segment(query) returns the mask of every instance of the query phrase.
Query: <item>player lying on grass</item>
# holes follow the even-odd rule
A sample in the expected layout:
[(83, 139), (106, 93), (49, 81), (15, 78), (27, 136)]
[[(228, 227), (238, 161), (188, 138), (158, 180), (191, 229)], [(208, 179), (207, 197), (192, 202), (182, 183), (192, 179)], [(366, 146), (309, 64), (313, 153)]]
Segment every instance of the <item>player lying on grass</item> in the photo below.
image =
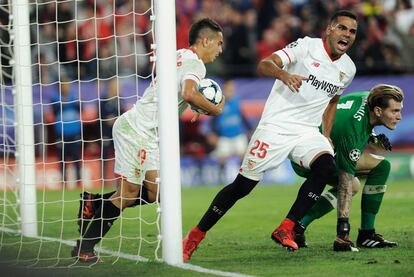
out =
[[(367, 248), (395, 247), (397, 243), (386, 240), (375, 231), (375, 219), (381, 205), (391, 167), (390, 162), (382, 157), (368, 153), (365, 149), (366, 145), (370, 142), (386, 150), (391, 151), (391, 145), (385, 135), (372, 136), (372, 131), (375, 126), (384, 126), (393, 131), (401, 118), (401, 112), (403, 105), (403, 93), (401, 89), (395, 86), (384, 84), (380, 84), (373, 87), (371, 91), (351, 93), (341, 98), (338, 105), (333, 128), (331, 132), (331, 137), (336, 155), (335, 157), (339, 175), (344, 174), (349, 175), (349, 195), (356, 194), (359, 188), (359, 179), (355, 176), (363, 175), (367, 177), (362, 193), (361, 208), (361, 224), (357, 239), (357, 246)], [(306, 247), (305, 237), (303, 233), (305, 229), (314, 220), (326, 214), (337, 206), (337, 188), (335, 187), (323, 194), (307, 215), (299, 221), (303, 228), (296, 228), (295, 241), (299, 247)], [(309, 174), (308, 170), (292, 162), (295, 172), (304, 178)], [(353, 248), (341, 248), (337, 242), (340, 238), (336, 238), (333, 250), (342, 251), (357, 250)], [(332, 183), (337, 186), (338, 181), (337, 176)], [(350, 225), (347, 230), (349, 235)]]
[[(83, 262), (97, 262), (98, 258), (94, 251), (94, 247), (109, 230), (124, 208), (159, 201), (159, 189), (156, 180), (158, 176), (159, 162), (159, 153), (156, 130), (158, 125), (157, 106), (154, 81), (146, 90), (143, 96), (132, 109), (121, 115), (116, 121), (113, 128), (113, 135), (115, 151), (115, 173), (118, 177), (117, 191), (102, 195), (92, 194), (87, 192), (83, 193), (79, 213), (79, 222), (81, 238), (70, 254)], [(201, 19), (193, 24), (190, 29), (189, 38), (190, 48), (177, 50), (177, 84), (171, 84), (177, 87), (179, 101), (178, 106), (180, 114), (190, 105), (205, 111), (210, 115), (219, 115), (223, 110), (224, 98), (220, 104), (215, 105), (205, 99), (198, 90), (198, 84), (206, 75), (205, 64), (213, 62), (222, 51), (223, 38), (222, 29), (216, 22), (210, 19)]]
[[(356, 16), (348, 11), (339, 11), (333, 15), (326, 29), (326, 35), (323, 39), (306, 37), (293, 42), (260, 61), (258, 69), (261, 74), (276, 79), (267, 101), (260, 121), (251, 139), (244, 157), (239, 173), (234, 181), (219, 191), (197, 226), (191, 229), (183, 241), (183, 259), (188, 260), (209, 231), (238, 200), (248, 195), (259, 182), (266, 171), (277, 168), (286, 158), (305, 166), (311, 173), (299, 189), (296, 199), (285, 219), (270, 235), (274, 241), (291, 250), (295, 250), (299, 248), (294, 241), (294, 226), (313, 206), (329, 181), (334, 177), (336, 168), (333, 152), (329, 139), (339, 96), (352, 81), (356, 71), (355, 65), (346, 53), (355, 40), (357, 28)], [(322, 135), (318, 128), (322, 122), (325, 129)]]

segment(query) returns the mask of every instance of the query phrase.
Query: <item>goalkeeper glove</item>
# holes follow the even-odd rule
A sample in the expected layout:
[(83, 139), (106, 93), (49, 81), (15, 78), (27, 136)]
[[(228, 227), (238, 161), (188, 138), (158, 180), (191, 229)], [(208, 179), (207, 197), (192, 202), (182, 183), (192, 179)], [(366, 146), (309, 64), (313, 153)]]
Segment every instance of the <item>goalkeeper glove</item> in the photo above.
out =
[(389, 140), (385, 134), (378, 134), (380, 135), (371, 134), (369, 138), (369, 142), (388, 151), (390, 151), (392, 150), (392, 146)]

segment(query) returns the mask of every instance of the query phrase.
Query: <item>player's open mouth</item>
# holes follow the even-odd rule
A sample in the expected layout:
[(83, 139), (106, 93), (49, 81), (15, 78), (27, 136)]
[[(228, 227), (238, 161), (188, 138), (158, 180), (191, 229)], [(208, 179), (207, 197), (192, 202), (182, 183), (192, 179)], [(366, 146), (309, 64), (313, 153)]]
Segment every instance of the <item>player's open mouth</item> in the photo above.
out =
[(347, 49), (349, 42), (347, 40), (343, 39), (342, 39), (338, 41), (338, 46), (339, 50), (344, 51)]

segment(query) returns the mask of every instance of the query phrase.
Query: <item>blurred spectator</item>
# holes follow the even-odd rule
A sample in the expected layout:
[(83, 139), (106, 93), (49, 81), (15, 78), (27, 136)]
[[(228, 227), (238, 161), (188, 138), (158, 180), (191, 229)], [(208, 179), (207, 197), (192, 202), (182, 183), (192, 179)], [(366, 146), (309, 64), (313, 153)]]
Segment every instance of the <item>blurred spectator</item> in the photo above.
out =
[(148, 19), (150, 14), (149, 15), (150, 6), (148, 1), (140, 1), (136, 2), (132, 1), (128, 1), (125, 5), (119, 7), (115, 20), (116, 50), (116, 54), (118, 61), (118, 75), (124, 76), (138, 74), (141, 76), (146, 76), (151, 72), (149, 60), (149, 46), (147, 40), (147, 36), (153, 35), (151, 32), (151, 27)]
[(244, 154), (247, 147), (248, 141), (246, 133), (250, 131), (250, 126), (247, 120), (243, 115), (241, 111), (240, 102), (239, 98), (235, 94), (234, 80), (226, 80), (223, 86), (223, 92), (226, 98), (226, 101), (221, 115), (213, 118), (211, 118), (211, 132), (208, 136), (208, 142), (215, 147), (214, 151), (211, 153), (213, 157), (217, 158), (220, 164), (221, 179), (225, 184), (225, 165), (228, 158), (234, 156), (241, 158)]
[[(35, 84), (41, 84), (43, 85), (52, 84), (58, 81), (59, 78), (58, 73), (58, 63), (56, 62), (50, 62), (46, 60), (46, 56), (42, 53), (39, 53), (39, 54), (36, 59), (37, 63), (33, 64), (32, 75), (32, 82)], [(60, 72), (64, 74), (64, 71)]]
[(180, 120), (179, 125), (180, 130), (179, 133), (180, 137), (181, 153), (183, 155), (187, 155), (192, 156), (198, 160), (202, 160), (206, 155), (209, 151), (205, 136), (201, 131), (201, 127), (202, 121), (200, 120), (193, 122), (189, 120)]
[(97, 46), (96, 42), (98, 35), (97, 31), (99, 32), (100, 27), (96, 23), (94, 8), (89, 6), (85, 6), (85, 15), (78, 20), (78, 39), (79, 55), (78, 57), (80, 65), (80, 76), (82, 80), (93, 79), (96, 75), (97, 70), (96, 57), (97, 53), (96, 52)]
[(112, 165), (111, 161), (113, 161), (114, 153), (114, 142), (112, 138), (112, 128), (117, 118), (121, 114), (125, 111), (121, 104), (121, 100), (119, 97), (119, 92), (122, 91), (119, 82), (118, 78), (113, 78), (108, 81), (105, 81), (105, 86), (103, 89), (105, 90), (104, 95), (100, 100), (99, 105), (101, 124), (101, 135), (100, 135), (102, 143), (101, 144), (101, 153), (100, 157), (102, 161), (102, 178), (108, 183), (112, 183), (108, 181), (113, 178), (112, 168), (108, 168)]
[(399, 47), (398, 51), (404, 64), (403, 65), (406, 71), (410, 72), (414, 72), (414, 21), (411, 25), (407, 33), (402, 32), (396, 25), (392, 18), (388, 18), (389, 26), (389, 31), (394, 33), (399, 41)]
[[(328, 19), (338, 9), (350, 9), (358, 14), (359, 23), (356, 43), (349, 53), (358, 66), (358, 74), (388, 74), (392, 72), (401, 72), (398, 61), (404, 53), (404, 61), (408, 53), (395, 51), (401, 49), (403, 38), (389, 39), (388, 31), (390, 23), (384, 19), (391, 14), (394, 18), (391, 23), (398, 34), (410, 39), (409, 31), (414, 21), (413, 0), (314, 0), (310, 1), (302, 0), (261, 0), (257, 1), (239, 0), (176, 0), (176, 13), (177, 47), (187, 47), (188, 29), (192, 22), (201, 17), (210, 17), (221, 23), (225, 28), (226, 40), (222, 57), (216, 62), (214, 68), (209, 67), (209, 72), (215, 75), (254, 77), (257, 60), (261, 57), (302, 36), (320, 36)], [(152, 70), (149, 60), (151, 53), (150, 45), (154, 34), (151, 19), (151, 0), (132, 1), (96, 0), (88, 0), (80, 4), (70, 1), (39, 3), (32, 13), (33, 47), (33, 57), (38, 57), (40, 52), (48, 64), (59, 61), (60, 69), (77, 79), (90, 79), (98, 76), (104, 79), (117, 75), (125, 76), (137, 73), (141, 76), (147, 76)], [(404, 72), (413, 72), (413, 66), (407, 65)], [(79, 61), (81, 72), (77, 72)], [(391, 64), (393, 69), (386, 68)], [(409, 44), (404, 40), (405, 46)]]
[(413, 1), (407, 0), (399, 0), (401, 1), (397, 1), (396, 8), (394, 12), (395, 16), (395, 23), (396, 27), (400, 31), (404, 33), (408, 33), (410, 27), (414, 22), (414, 14)]
[(72, 22), (66, 25), (65, 32), (60, 41), (59, 46), (59, 61), (61, 66), (60, 68), (64, 75), (68, 76), (72, 79), (79, 78), (80, 72), (78, 72), (79, 60), (79, 49), (77, 39), (77, 32), (76, 23)]
[(119, 92), (121, 89), (117, 78), (113, 78), (106, 82), (106, 86), (105, 88), (106, 92), (104, 97), (100, 99), (100, 109), (101, 127), (102, 149), (102, 156), (104, 163), (104, 169), (105, 167), (105, 162), (113, 157), (113, 146), (112, 131), (113, 125), (117, 117), (124, 112), (123, 108), (122, 108), (119, 96)]
[(223, 9), (226, 10), (228, 21), (224, 26), (225, 47), (224, 48), (222, 57), (225, 68), (225, 75), (250, 76), (254, 75), (255, 69), (255, 45), (250, 44), (251, 40), (249, 40), (249, 31), (248, 27), (245, 23), (245, 13), (229, 5), (224, 5)]
[(66, 165), (68, 161), (72, 161), (75, 167), (76, 179), (79, 185), (81, 178), (81, 158), (82, 148), (81, 133), (82, 127), (80, 114), (81, 114), (80, 102), (77, 90), (72, 89), (72, 84), (66, 78), (60, 82), (60, 90), (52, 96), (51, 100), (53, 104), (52, 109), (55, 119), (54, 131), (57, 143), (57, 153), (62, 175), (62, 181), (68, 181), (67, 176)]
[(45, 59), (43, 61), (49, 64), (57, 62), (58, 44), (57, 43), (55, 23), (46, 23), (42, 25), (37, 29), (40, 32), (36, 33), (35, 39), (38, 41), (37, 42), (32, 50), (32, 55), (35, 57), (41, 57)]
[(188, 42), (188, 35), (191, 24), (194, 17), (198, 9), (198, 0), (176, 0), (176, 29), (177, 49), (184, 48), (188, 47), (189, 43)]
[(263, 34), (263, 39), (257, 43), (256, 47), (257, 51), (257, 61), (259, 61), (264, 58), (270, 55), (277, 49), (282, 49), (287, 43), (287, 41), (282, 38), (278, 32), (276, 32), (272, 29), (266, 29)]
[(118, 69), (118, 67), (116, 57), (113, 50), (113, 45), (108, 43), (101, 46), (98, 53), (98, 79), (102, 79), (106, 80), (113, 77), (117, 75)]

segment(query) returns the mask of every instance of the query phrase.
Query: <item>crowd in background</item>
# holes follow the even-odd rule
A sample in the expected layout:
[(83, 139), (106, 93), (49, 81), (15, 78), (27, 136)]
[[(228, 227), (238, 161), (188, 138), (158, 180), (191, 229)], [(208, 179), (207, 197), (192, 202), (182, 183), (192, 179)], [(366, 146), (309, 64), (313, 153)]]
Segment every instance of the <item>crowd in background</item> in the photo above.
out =
[[(331, 16), (337, 9), (350, 9), (358, 15), (358, 30), (355, 44), (348, 53), (356, 64), (358, 75), (378, 75), (414, 73), (414, 0), (238, 0), (176, 0), (176, 14), (177, 48), (188, 47), (188, 32), (192, 23), (203, 16), (213, 18), (223, 26), (225, 40), (223, 53), (213, 64), (207, 65), (209, 75), (229, 79), (241, 77), (257, 77), (256, 66), (258, 61), (300, 37), (323, 37), (324, 27)], [(55, 84), (62, 80), (88, 82), (103, 81), (99, 89), (103, 90), (98, 107), (99, 113), (96, 121), (82, 124), (82, 130), (74, 135), (82, 135), (83, 142), (89, 135), (91, 143), (85, 146), (85, 151), (89, 151), (97, 140), (101, 140), (101, 151), (94, 151), (105, 160), (111, 158), (111, 129), (114, 118), (118, 116), (122, 108), (118, 96), (121, 86), (120, 78), (127, 77), (150, 79), (153, 69), (151, 44), (154, 40), (151, 0), (135, 0), (35, 1), (30, 1), (31, 45), (33, 64), (33, 83), (42, 85)], [(239, 103), (236, 97), (228, 103), (229, 113), (217, 120), (194, 123), (182, 122), (181, 137), (183, 154), (188, 154), (201, 159), (210, 152), (214, 155), (221, 139), (227, 139), (229, 134), (220, 134), (219, 129), (236, 130), (234, 137), (239, 137), (241, 130), (246, 134), (253, 126), (246, 125), (240, 110)], [(6, 29), (9, 17), (1, 8), (0, 29), (3, 74), (8, 71), (6, 43), (11, 41)], [(55, 103), (61, 103), (54, 110), (54, 120), (64, 115), (65, 107), (57, 97)], [(57, 140), (59, 131), (48, 127), (52, 134), (48, 140), (52, 142)], [(73, 160), (78, 160), (78, 151), (72, 150)], [(71, 145), (78, 148), (83, 147), (79, 143)], [(76, 107), (82, 114), (82, 105)], [(232, 155), (240, 156), (239, 150)], [(71, 94), (79, 96), (76, 91)], [(246, 140), (243, 136), (243, 146)], [(227, 157), (217, 157), (222, 160)]]
[[(188, 47), (187, 37), (190, 25), (196, 20), (202, 17), (211, 17), (220, 23), (224, 29), (225, 45), (223, 54), (218, 61), (209, 66), (208, 71), (213, 75), (237, 77), (256, 77), (256, 65), (259, 60), (300, 37), (307, 36), (323, 36), (324, 27), (332, 14), (339, 9), (351, 9), (358, 15), (358, 28), (357, 39), (349, 54), (358, 68), (357, 75), (374, 74), (393, 74), (414, 72), (414, 52), (409, 50), (414, 46), (414, 12), (412, 0), (343, 0), (337, 1), (323, 0), (176, 0), (177, 48)], [(76, 1), (47, 1), (38, 4), (32, 10), (31, 16), (32, 28), (32, 41), (39, 42), (33, 50), (34, 61), (40, 61), (43, 81), (48, 83), (56, 81), (58, 71), (74, 77), (79, 76), (83, 81), (96, 78), (105, 79), (114, 76), (126, 76), (136, 72), (143, 77), (151, 73), (152, 67), (150, 60), (153, 37), (150, 0), (129, 1), (123, 0), (87, 0), (82, 2)]]
[(103, 0), (87, 1), (47, 1), (31, 6), (31, 25), (32, 55), (34, 62), (34, 83), (50, 84), (56, 81), (59, 75), (64, 75), (72, 79), (79, 79), (85, 81), (97, 79), (109, 79), (115, 76), (126, 76), (138, 74), (142, 77), (150, 76), (152, 70), (150, 60), (151, 51), (150, 46), (153, 40), (152, 24), (150, 20), (151, 10), (151, 1)]
[(356, 64), (358, 75), (369, 74), (391, 74), (407, 72), (414, 72), (414, 56), (413, 51), (407, 50), (414, 44), (414, 16), (413, 1), (407, 0), (369, 0), (365, 1), (351, 0), (332, 1), (312, 0), (232, 0), (228, 1), (194, 0), (177, 0), (177, 21), (178, 47), (184, 47), (186, 42), (182, 39), (188, 31), (189, 24), (196, 18), (207, 16), (215, 19), (224, 26), (225, 47), (220, 66), (216, 64), (217, 70), (224, 69), (226, 74), (234, 76), (255, 76), (255, 65), (259, 60), (300, 37), (307, 36), (315, 37), (323, 36), (324, 27), (332, 14), (339, 9), (351, 9), (358, 15), (358, 28), (357, 39), (349, 54)]

